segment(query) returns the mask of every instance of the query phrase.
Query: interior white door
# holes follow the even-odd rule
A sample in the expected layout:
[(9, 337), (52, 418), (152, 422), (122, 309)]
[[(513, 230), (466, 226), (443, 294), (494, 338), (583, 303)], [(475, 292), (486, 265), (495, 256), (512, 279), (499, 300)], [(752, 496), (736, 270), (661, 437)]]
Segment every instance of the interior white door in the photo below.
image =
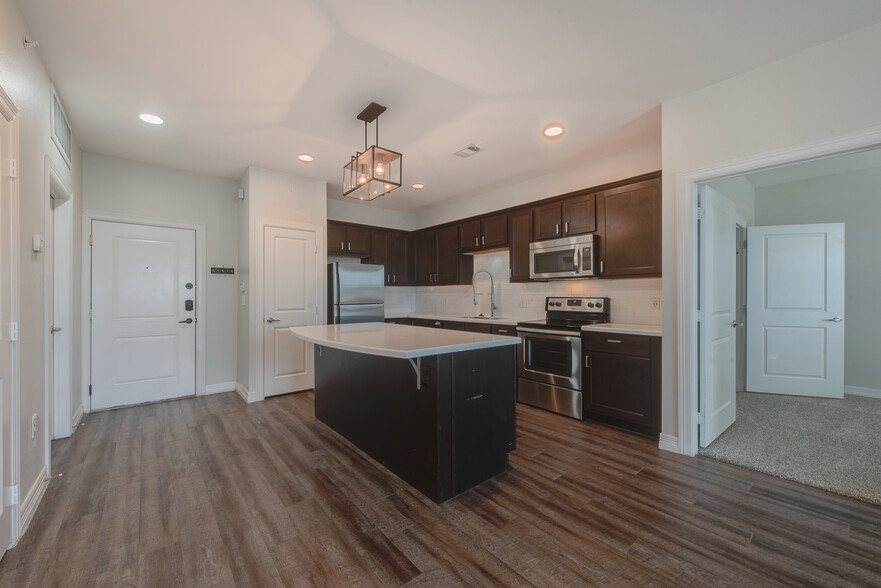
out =
[(264, 327), (263, 348), (263, 371), (264, 397), (309, 389), (314, 386), (313, 345), (293, 336), (288, 327), (318, 324), (318, 286), (316, 276), (317, 253), (316, 232), (271, 226), (264, 226), (263, 290)]
[[(13, 201), (13, 179), (8, 176), (9, 166), (7, 162), (11, 154), (11, 142), (13, 138), (13, 130), (9, 120), (0, 113), (0, 189), (0, 428), (0, 490), (13, 485), (12, 421), (13, 359), (14, 348), (9, 336), (10, 323), (14, 320), (13, 291), (13, 244), (15, 237), (15, 207)], [(0, 500), (0, 558), (13, 541), (13, 521), (12, 508), (6, 504), (6, 500)]]
[(196, 280), (195, 231), (191, 230), (124, 223), (92, 221), (92, 409), (100, 409), (195, 395), (195, 294)]
[(843, 223), (754, 227), (748, 228), (747, 333), (747, 389), (752, 392), (842, 398), (844, 386), (844, 294), (845, 228)]
[(703, 417), (699, 433), (700, 446), (706, 447), (735, 422), (736, 414), (736, 351), (737, 347), (736, 268), (736, 207), (733, 202), (709, 186), (704, 186), (701, 191), (701, 207), (704, 211), (700, 229), (700, 296), (703, 318), (699, 325), (700, 337), (700, 350), (699, 383), (701, 412)]

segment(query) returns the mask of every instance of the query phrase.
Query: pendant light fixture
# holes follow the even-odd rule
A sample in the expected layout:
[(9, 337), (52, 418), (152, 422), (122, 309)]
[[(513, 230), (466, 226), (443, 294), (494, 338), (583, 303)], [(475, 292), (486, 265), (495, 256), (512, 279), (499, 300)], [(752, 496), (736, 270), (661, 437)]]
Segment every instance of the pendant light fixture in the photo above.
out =
[[(357, 115), (357, 119), (364, 122), (365, 139), (363, 152), (357, 152), (344, 167), (343, 188), (343, 195), (349, 197), (362, 200), (372, 200), (401, 186), (402, 178), (402, 154), (378, 146), (378, 118), (387, 108), (383, 106), (372, 102)], [(368, 123), (375, 123), (375, 138), (374, 145), (368, 148)]]

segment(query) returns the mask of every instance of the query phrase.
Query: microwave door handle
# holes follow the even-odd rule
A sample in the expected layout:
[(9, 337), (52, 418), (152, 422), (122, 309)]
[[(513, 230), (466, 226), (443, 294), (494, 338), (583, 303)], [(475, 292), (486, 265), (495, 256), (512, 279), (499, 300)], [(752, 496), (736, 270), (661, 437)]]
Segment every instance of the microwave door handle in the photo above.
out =
[(576, 246), (574, 250), (573, 256), (574, 270), (577, 274), (580, 269), (581, 246)]

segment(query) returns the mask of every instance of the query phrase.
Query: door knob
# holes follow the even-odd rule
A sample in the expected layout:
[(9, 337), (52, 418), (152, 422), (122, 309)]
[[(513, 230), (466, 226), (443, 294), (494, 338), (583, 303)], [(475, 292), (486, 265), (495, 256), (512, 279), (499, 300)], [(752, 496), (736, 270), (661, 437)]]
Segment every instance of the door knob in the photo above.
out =
[(740, 326), (738, 322), (735, 320), (736, 321), (732, 321), (731, 326), (735, 328), (739, 326)]
[(52, 326), (50, 330), (51, 333), (55, 333), (63, 331), (62, 330), (62, 328)]
[(842, 322), (843, 318), (837, 316), (829, 319), (824, 319), (824, 322), (833, 322), (838, 323)]
[(187, 318), (187, 319), (179, 321), (180, 324), (191, 324), (193, 323), (193, 319), (191, 318)]
[(271, 323), (280, 322), (280, 319), (276, 319), (272, 317), (269, 317), (266, 321), (267, 323)]

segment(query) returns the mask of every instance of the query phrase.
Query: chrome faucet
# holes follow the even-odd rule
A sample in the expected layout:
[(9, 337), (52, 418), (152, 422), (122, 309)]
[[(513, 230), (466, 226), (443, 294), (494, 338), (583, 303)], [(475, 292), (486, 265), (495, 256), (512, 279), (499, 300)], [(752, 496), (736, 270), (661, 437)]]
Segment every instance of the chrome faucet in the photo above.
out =
[(478, 274), (485, 273), (490, 277), (491, 289), (489, 293), (490, 297), (491, 311), (490, 319), (494, 317), (494, 312), (496, 308), (494, 300), (494, 281), (491, 273), (486, 270), (479, 270), (472, 275), (473, 302), (475, 306), (478, 305), (477, 294), (484, 295), (488, 293), (477, 293), (475, 286), (475, 279)]

